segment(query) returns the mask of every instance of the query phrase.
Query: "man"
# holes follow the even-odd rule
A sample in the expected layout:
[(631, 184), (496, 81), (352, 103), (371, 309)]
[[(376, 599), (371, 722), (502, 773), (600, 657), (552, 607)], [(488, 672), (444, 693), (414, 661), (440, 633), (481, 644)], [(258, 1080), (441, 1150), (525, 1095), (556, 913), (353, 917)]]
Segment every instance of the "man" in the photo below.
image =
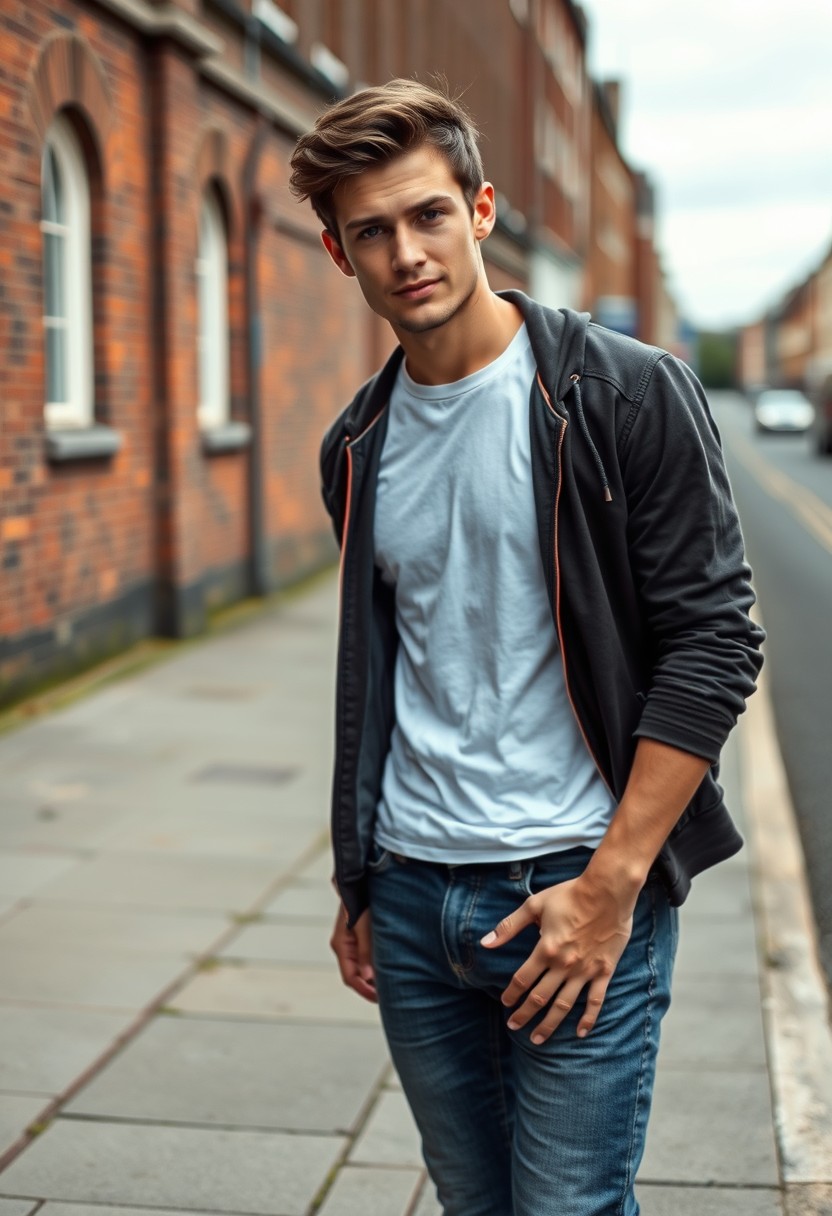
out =
[(588, 323), (587, 316), (542, 308), (522, 293), (490, 291), (480, 251), (495, 222), (494, 190), (484, 179), (473, 125), (459, 105), (421, 83), (401, 80), (363, 91), (327, 110), (293, 153), (292, 189), (311, 202), (324, 225), (323, 243), (341, 273), (355, 278), (368, 305), (391, 324), (400, 346), (330, 429), (322, 449), (323, 495), (343, 548), (333, 815), (335, 879), (343, 904), (331, 940), (345, 984), (379, 1005), (390, 1049), (422, 1136), (423, 1151), (446, 1216), (629, 1216), (640, 1211), (632, 1187), (644, 1144), (661, 1018), (668, 1005), (677, 911), (695, 874), (742, 847), (715, 778), (720, 750), (755, 683), (762, 632), (747, 617), (754, 598), (716, 431), (698, 382), (674, 357)]

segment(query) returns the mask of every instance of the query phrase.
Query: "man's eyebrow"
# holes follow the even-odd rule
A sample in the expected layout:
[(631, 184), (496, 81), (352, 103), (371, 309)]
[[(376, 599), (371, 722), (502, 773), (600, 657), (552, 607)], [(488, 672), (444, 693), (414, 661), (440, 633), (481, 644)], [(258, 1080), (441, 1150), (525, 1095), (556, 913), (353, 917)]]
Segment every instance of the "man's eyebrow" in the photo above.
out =
[[(417, 203), (406, 209), (405, 215), (416, 214), (429, 209), (439, 203), (449, 203), (453, 201), (450, 195), (435, 195)], [(368, 216), (353, 220), (345, 225), (345, 231), (380, 224), (386, 221), (388, 217), (382, 216)]]

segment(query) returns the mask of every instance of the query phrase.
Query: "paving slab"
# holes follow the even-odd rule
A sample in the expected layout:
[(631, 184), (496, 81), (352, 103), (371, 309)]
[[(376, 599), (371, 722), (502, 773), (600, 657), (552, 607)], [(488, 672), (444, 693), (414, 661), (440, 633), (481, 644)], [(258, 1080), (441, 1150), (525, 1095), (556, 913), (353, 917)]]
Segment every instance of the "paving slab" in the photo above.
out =
[(681, 913), (683, 925), (689, 918), (707, 916), (729, 917), (738, 916), (750, 917), (753, 913), (750, 884), (745, 853), (739, 855), (739, 860), (733, 859), (710, 868), (694, 879), (690, 895)]
[(275, 863), (275, 876), (292, 871), (295, 863), (318, 838), (320, 827), (308, 816), (295, 815), (294, 821), (285, 814), (280, 814), (270, 790), (264, 790), (254, 806), (244, 807), (236, 806), (233, 815), (228, 813), (227, 796), (216, 799), (219, 805), (207, 806), (201, 797), (194, 806), (165, 809), (159, 813), (137, 819), (132, 818), (112, 828), (98, 843), (106, 849), (121, 852), (184, 853), (197, 856), (267, 857)]
[(27, 1216), (36, 1210), (36, 1204), (26, 1200), (0, 1199), (0, 1216)]
[(71, 902), (77, 905), (146, 908), (153, 910), (171, 909), (219, 911), (245, 911), (277, 877), (277, 868), (272, 860), (251, 858), (105, 854), (75, 866), (72, 872), (40, 888), (39, 901)]
[(11, 805), (5, 791), (3, 812), (0, 821), (0, 847), (5, 851), (25, 852), (29, 850), (77, 850), (91, 847), (102, 831), (108, 829), (116, 816), (111, 807), (90, 805), (87, 801), (69, 802), (43, 797), (30, 797)]
[(303, 1216), (346, 1143), (339, 1137), (290, 1135), (257, 1132), (101, 1123), (59, 1119), (38, 1138), (0, 1175), (0, 1195), (99, 1204), (179, 1209), (207, 1212), (242, 1212), (266, 1216)]
[(762, 1072), (684, 1070), (660, 1066), (657, 1074), (653, 1110), (648, 1129), (646, 1149), (640, 1175), (646, 1182), (777, 1186), (779, 1182), (768, 1076)]
[(330, 884), (315, 882), (314, 883), (294, 884), (283, 889), (263, 910), (265, 916), (295, 917), (323, 922), (330, 925), (334, 920), (338, 907), (338, 897)]
[(658, 1187), (643, 1185), (636, 1188), (642, 1216), (707, 1216), (784, 1216), (779, 1193), (775, 1190), (751, 1189), (744, 1190), (706, 1187)]
[(88, 908), (33, 902), (22, 907), (0, 926), (0, 947), (12, 942), (37, 948), (45, 942), (80, 952), (114, 951), (123, 954), (163, 954), (175, 957), (191, 957), (204, 951), (232, 926), (229, 916), (206, 913), (139, 911), (117, 908)]
[(436, 1195), (435, 1188), (430, 1179), (426, 1179), (419, 1201), (414, 1210), (413, 1216), (442, 1216), (442, 1210)]
[(70, 874), (79, 867), (79, 859), (77, 855), (34, 856), (27, 852), (4, 849), (0, 853), (0, 889), (4, 903), (11, 904), (40, 892), (60, 876)]
[(137, 955), (124, 956), (111, 951), (85, 952), (70, 951), (62, 946), (44, 942), (38, 946), (14, 943), (0, 944), (0, 969), (3, 1001), (36, 1002), (115, 1009), (139, 1010), (162, 992), (183, 968), (183, 963), (171, 956)]
[(43, 1096), (36, 1096), (9, 1094), (0, 1094), (0, 1154), (14, 1143), (31, 1123), (35, 1121), (48, 1105), (49, 1099)]
[(127, 1027), (133, 1014), (8, 1005), (0, 1005), (0, 1089), (59, 1094), (100, 1056)]
[(765, 1069), (767, 1062), (758, 980), (736, 977), (729, 987), (724, 981), (692, 979), (679, 976), (674, 980), (671, 1008), (662, 1025), (660, 1066), (695, 1066), (699, 1068), (719, 1070), (728, 1067)]
[(347, 1132), (355, 1127), (371, 1090), (389, 1064), (381, 1030), (367, 1026), (302, 1026), (261, 1022), (225, 1022), (202, 1019), (158, 1017), (65, 1107), (68, 1113), (100, 1117), (299, 1131)]
[(182, 1012), (257, 1018), (266, 1018), (379, 1025), (378, 1007), (359, 997), (342, 983), (335, 967), (323, 968), (221, 964), (214, 969), (197, 974), (170, 1002), (171, 1007)]
[(683, 909), (680, 921), (680, 937), (675, 969), (676, 976), (710, 978), (722, 978), (733, 981), (737, 977), (755, 979), (759, 973), (754, 922), (749, 917), (685, 917)]
[(288, 919), (281, 922), (254, 923), (243, 928), (233, 940), (219, 952), (218, 957), (244, 960), (295, 964), (312, 964), (321, 967), (336, 967), (335, 958), (329, 946), (330, 926), (319, 923), (310, 924)]
[(301, 869), (297, 872), (297, 878), (306, 881), (315, 882), (330, 886), (333, 872), (333, 861), (331, 847), (327, 844), (322, 850)]
[(351, 1164), (424, 1166), (420, 1138), (403, 1093), (390, 1091), (382, 1093), (370, 1117), (350, 1153)]
[(390, 1169), (347, 1166), (339, 1172), (335, 1183), (320, 1210), (320, 1216), (404, 1216), (408, 1213), (422, 1175), (419, 1169)]
[(832, 1211), (832, 1185), (820, 1184), (788, 1185), (786, 1189), (786, 1216), (829, 1216)]

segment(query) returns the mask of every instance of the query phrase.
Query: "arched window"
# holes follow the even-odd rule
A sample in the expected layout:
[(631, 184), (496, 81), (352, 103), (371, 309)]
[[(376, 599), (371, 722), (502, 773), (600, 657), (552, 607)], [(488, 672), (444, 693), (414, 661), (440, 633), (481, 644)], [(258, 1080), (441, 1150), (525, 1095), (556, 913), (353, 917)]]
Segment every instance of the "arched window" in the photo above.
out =
[(93, 369), (92, 290), (90, 227), (90, 196), (87, 169), (78, 137), (67, 117), (61, 113), (47, 131), (42, 160), (42, 186), (41, 229), (43, 237), (45, 369), (45, 415), (47, 425), (55, 427), (87, 427), (93, 424)]
[(203, 195), (200, 214), (199, 251), (196, 266), (199, 322), (198, 333), (199, 396), (198, 416), (200, 424), (204, 429), (222, 425), (229, 419), (228, 264), (226, 231), (219, 200), (214, 189), (207, 189)]

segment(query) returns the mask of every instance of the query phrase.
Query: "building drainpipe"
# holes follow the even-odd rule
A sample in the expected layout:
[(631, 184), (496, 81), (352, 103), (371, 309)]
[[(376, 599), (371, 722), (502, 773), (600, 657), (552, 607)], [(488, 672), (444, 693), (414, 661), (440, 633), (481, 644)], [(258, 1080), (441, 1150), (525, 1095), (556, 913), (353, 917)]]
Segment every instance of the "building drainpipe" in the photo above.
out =
[(264, 119), (259, 126), (245, 164), (243, 179), (245, 226), (245, 255), (249, 420), (251, 431), (248, 477), (249, 535), (248, 573), (249, 594), (264, 597), (271, 589), (265, 517), (263, 464), (264, 453), (260, 390), (262, 359), (262, 320), (259, 306), (257, 265), (258, 239), (262, 216), (260, 202), (254, 192), (254, 179), (263, 143), (270, 130)]

